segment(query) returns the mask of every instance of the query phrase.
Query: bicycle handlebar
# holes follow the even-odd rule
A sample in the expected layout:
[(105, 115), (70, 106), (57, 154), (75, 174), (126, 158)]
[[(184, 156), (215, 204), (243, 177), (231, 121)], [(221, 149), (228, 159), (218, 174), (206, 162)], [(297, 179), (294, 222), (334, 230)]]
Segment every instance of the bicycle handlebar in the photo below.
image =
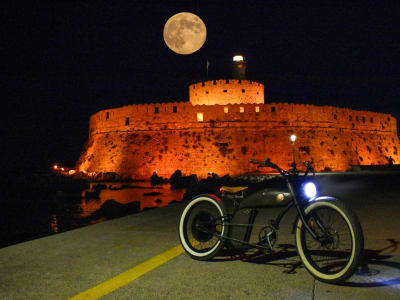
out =
[[(249, 162), (255, 164), (260, 165), (257, 167), (267, 167), (278, 170), (281, 175), (284, 176), (288, 176), (291, 172), (296, 174), (297, 170), (287, 171), (283, 169), (282, 169), (277, 165), (271, 162), (269, 158), (268, 158), (264, 161), (259, 161), (254, 159), (250, 159)], [(303, 163), (306, 167), (306, 170), (304, 175), (307, 176), (310, 171), (315, 175), (315, 172), (313, 168), (309, 162), (308, 161)]]
[(258, 164), (259, 166), (257, 167), (267, 167), (272, 168), (278, 170), (281, 175), (289, 174), (288, 173), (288, 172), (282, 169), (278, 166), (275, 164), (271, 163), (270, 159), (268, 158), (264, 161), (259, 161), (254, 159), (250, 159), (249, 162), (254, 164)]

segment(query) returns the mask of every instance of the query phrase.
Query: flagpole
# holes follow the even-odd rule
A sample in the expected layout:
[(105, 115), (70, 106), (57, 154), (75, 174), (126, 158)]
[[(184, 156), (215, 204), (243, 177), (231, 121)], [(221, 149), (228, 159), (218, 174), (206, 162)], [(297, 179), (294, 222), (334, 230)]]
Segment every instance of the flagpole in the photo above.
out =
[(206, 80), (208, 80), (208, 76), (209, 64), (208, 58), (206, 56)]

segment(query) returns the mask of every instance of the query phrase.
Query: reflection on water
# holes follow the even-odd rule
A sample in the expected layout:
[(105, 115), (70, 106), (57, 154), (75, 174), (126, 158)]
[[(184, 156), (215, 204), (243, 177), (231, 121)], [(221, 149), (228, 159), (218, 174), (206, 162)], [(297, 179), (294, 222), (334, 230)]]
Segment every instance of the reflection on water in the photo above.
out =
[[(181, 201), (185, 191), (184, 189), (178, 190), (170, 189), (170, 185), (166, 184), (153, 187), (149, 182), (136, 182), (132, 184), (109, 182), (101, 183), (107, 188), (101, 189), (96, 200), (96, 196), (88, 197), (84, 198), (85, 192), (93, 192), (98, 184), (96, 183), (90, 185), (90, 189), (82, 193), (83, 198), (80, 205), (80, 217), (84, 218), (92, 216), (97, 212), (101, 210), (102, 206), (109, 200), (112, 200), (120, 204), (127, 206), (135, 202), (139, 202), (141, 211), (149, 208), (153, 208), (165, 206), (172, 202)], [(97, 223), (106, 220), (107, 218), (99, 215), (98, 218), (93, 219), (90, 223)]]
[(109, 219), (123, 216), (145, 210), (145, 209), (165, 206), (174, 201), (181, 201), (185, 190), (171, 190), (168, 184), (152, 187), (150, 182), (119, 183), (113, 182), (107, 182), (99, 184), (103, 189), (98, 189), (99, 183), (90, 184), (90, 189), (85, 190), (85, 184), (76, 186), (73, 181), (70, 185), (49, 183), (45, 186), (33, 182), (31, 185), (29, 182), (23, 185), (16, 185), (7, 190), (6, 196), (0, 199), (5, 216), (0, 219), (0, 248), (6, 246), (41, 237), (66, 231), (91, 224), (98, 223)]

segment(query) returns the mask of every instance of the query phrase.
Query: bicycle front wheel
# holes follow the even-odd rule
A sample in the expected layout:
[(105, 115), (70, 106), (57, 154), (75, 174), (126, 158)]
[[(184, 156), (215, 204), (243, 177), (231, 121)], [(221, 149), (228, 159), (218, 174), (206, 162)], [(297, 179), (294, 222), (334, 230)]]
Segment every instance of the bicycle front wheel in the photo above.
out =
[(306, 220), (318, 237), (316, 241), (307, 230), (299, 218), (296, 230), (296, 245), (298, 253), (306, 269), (316, 278), (322, 281), (330, 283), (337, 283), (343, 281), (353, 275), (362, 259), (364, 243), (362, 230), (359, 222), (356, 216), (344, 202), (336, 199), (328, 201), (324, 200), (312, 202), (305, 210), (306, 216)]

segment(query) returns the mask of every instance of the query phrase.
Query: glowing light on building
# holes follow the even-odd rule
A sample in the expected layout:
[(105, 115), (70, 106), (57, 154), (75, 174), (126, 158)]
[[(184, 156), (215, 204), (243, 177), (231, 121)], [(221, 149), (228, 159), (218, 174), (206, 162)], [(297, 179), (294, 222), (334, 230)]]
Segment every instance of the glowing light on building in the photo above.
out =
[(243, 61), (243, 59), (244, 61), (243, 56), (239, 55), (237, 55), (233, 57), (233, 61)]
[(291, 141), (294, 142), (296, 141), (296, 135), (292, 134), (290, 137)]

